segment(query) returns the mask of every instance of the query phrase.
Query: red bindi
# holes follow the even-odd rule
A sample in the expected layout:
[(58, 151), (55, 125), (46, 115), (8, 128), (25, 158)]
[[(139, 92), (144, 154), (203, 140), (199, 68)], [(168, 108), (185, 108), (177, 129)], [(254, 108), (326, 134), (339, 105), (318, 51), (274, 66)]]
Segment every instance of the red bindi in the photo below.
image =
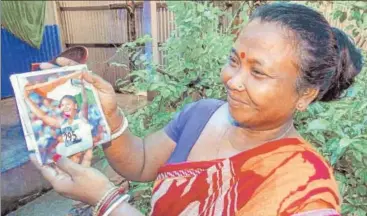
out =
[(244, 56), (246, 56), (244, 52), (242, 52), (241, 51), (240, 56), (242, 59), (246, 57)]

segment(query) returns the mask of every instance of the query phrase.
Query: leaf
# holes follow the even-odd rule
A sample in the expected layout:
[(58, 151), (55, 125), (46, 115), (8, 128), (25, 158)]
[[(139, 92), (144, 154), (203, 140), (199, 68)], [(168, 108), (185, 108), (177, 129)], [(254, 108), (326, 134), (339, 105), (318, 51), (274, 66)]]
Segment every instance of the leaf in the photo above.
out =
[(155, 91), (159, 89), (162, 85), (161, 83), (153, 83), (149, 86), (149, 90), (151, 91)]
[(342, 215), (346, 215), (348, 213), (353, 213), (355, 210), (354, 206), (349, 204), (343, 204), (342, 207)]
[(213, 90), (211, 89), (207, 89), (205, 92), (205, 93), (207, 97), (211, 97), (213, 93)]
[(360, 20), (357, 20), (356, 23), (359, 28), (362, 28), (363, 26), (363, 22), (360, 18)]
[(364, 143), (364, 147), (362, 143), (358, 142), (357, 142), (353, 144), (353, 147), (360, 152), (366, 155), (367, 155), (367, 152), (366, 143)]
[(353, 213), (357, 216), (366, 216), (367, 214), (367, 212), (361, 208), (359, 208)]
[(351, 15), (352, 18), (356, 20), (360, 20), (361, 18), (361, 14), (359, 9), (353, 9)]
[(342, 138), (339, 142), (339, 144), (336, 150), (332, 152), (331, 161), (330, 160), (331, 165), (334, 165), (340, 158), (344, 153), (349, 145), (355, 140), (347, 138)]
[(365, 29), (367, 25), (367, 12), (365, 12), (364, 14), (363, 12), (362, 19), (363, 22)]
[(341, 23), (345, 21), (347, 18), (347, 12), (342, 12), (342, 14), (339, 18), (339, 20)]
[(367, 2), (361, 1), (357, 1), (359, 2), (355, 2), (354, 5), (354, 6), (359, 8), (363, 10), (367, 10)]
[(197, 8), (198, 12), (202, 13), (203, 11), (204, 13), (204, 6), (200, 5), (202, 4), (197, 4)]
[(347, 31), (352, 30), (354, 27), (355, 26), (351, 24), (349, 25), (344, 29)]
[(162, 97), (166, 98), (170, 96), (171, 94), (170, 95), (170, 90), (163, 88), (160, 93), (161, 93)]
[(359, 174), (359, 178), (366, 184), (367, 184), (367, 169), (362, 169)]
[(327, 120), (323, 119), (318, 119), (314, 120), (312, 122), (308, 123), (308, 126), (307, 131), (316, 130), (327, 130), (329, 128), (330, 124)]
[(335, 20), (341, 17), (343, 13), (341, 10), (338, 10), (334, 12), (333, 15), (333, 19)]
[(359, 194), (359, 195), (364, 196), (366, 196), (367, 194), (367, 187), (361, 184), (357, 186), (357, 190)]
[(359, 35), (359, 31), (357, 29), (353, 29), (352, 33), (353, 37), (355, 37)]

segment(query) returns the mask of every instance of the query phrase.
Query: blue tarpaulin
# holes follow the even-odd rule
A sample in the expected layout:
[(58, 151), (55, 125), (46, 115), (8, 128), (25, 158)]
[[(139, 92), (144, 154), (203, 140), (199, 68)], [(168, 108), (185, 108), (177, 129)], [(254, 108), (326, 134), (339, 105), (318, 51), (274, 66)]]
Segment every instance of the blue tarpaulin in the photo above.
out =
[(1, 74), (1, 98), (10, 97), (14, 95), (10, 82), (9, 78), (11, 74), (27, 72), (31, 70), (31, 65), (32, 63), (49, 61), (50, 60), (61, 52), (61, 45), (59, 33), (59, 27), (56, 25), (45, 26), (43, 38), (40, 49), (35, 48), (24, 42), (16, 37), (11, 33), (4, 28), (1, 29)]

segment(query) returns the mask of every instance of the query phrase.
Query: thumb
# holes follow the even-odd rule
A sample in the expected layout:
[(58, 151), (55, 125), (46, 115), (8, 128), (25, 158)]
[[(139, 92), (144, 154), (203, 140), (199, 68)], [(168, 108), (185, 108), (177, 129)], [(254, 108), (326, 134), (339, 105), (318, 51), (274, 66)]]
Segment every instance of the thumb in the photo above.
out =
[(48, 180), (51, 184), (56, 178), (57, 174), (56, 170), (55, 170), (47, 165), (42, 166), (38, 161), (35, 155), (33, 154), (29, 156), (31, 161), (35, 166), (42, 174), (46, 180)]
[(56, 63), (61, 66), (67, 66), (78, 65), (79, 63), (70, 59), (63, 57), (59, 57), (56, 59)]
[(81, 164), (82, 166), (86, 167), (90, 167), (91, 165), (91, 164), (93, 157), (93, 149), (89, 149), (84, 153), (83, 154)]
[(73, 176), (77, 176), (85, 172), (85, 168), (81, 165), (77, 163), (73, 162), (73, 161), (66, 157), (60, 157), (56, 163), (56, 165), (59, 169), (73, 177)]

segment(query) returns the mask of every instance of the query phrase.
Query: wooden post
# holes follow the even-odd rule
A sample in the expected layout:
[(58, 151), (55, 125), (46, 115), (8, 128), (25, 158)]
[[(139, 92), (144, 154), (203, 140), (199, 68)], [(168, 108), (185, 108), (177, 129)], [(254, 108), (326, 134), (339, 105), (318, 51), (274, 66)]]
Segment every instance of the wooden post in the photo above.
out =
[[(159, 63), (158, 48), (157, 22), (157, 12), (156, 1), (152, 1), (144, 0), (143, 7), (143, 29), (144, 35), (147, 34), (151, 36), (152, 38), (152, 42), (146, 43), (145, 46), (145, 51), (147, 58), (157, 64)], [(154, 92), (148, 92), (148, 100), (152, 100), (154, 98), (155, 94)], [(153, 77), (152, 70), (151, 66), (148, 65), (148, 71), (150, 71), (150, 79), (151, 81)]]
[(153, 62), (157, 64), (159, 63), (158, 43), (158, 33), (157, 14), (157, 8), (156, 1), (150, 1), (151, 7), (151, 28), (152, 40), (153, 58)]
[(60, 8), (60, 2), (56, 1), (51, 1), (46, 3), (51, 4), (52, 4), (53, 11), (55, 23), (59, 28), (60, 36), (61, 50), (65, 50), (66, 48), (65, 40), (66, 36), (63, 28), (66, 27), (63, 25), (65, 25), (62, 21), (61, 13)]

